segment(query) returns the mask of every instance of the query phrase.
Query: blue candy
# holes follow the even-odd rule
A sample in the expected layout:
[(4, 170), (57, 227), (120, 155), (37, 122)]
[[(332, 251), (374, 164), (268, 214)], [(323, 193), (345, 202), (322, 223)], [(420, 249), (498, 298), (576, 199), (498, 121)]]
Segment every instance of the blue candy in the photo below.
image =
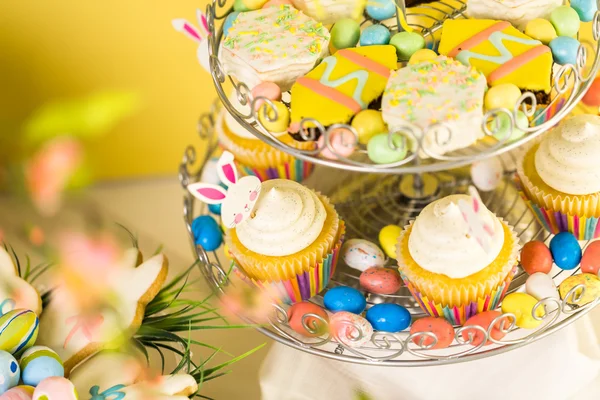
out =
[(551, 41), (549, 44), (550, 50), (551, 48), (553, 58), (555, 63), (562, 65), (569, 64), (576, 65), (577, 56), (577, 52), (580, 45), (579, 41), (573, 38), (564, 36), (559, 36)]
[(390, 39), (390, 32), (388, 28), (383, 25), (376, 24), (368, 27), (363, 30), (360, 36), (360, 46), (381, 45), (385, 45), (389, 43)]
[(582, 250), (577, 240), (573, 234), (569, 232), (561, 232), (553, 237), (550, 243), (550, 249), (555, 264), (563, 270), (571, 270), (576, 268), (580, 263), (582, 256)]
[(223, 36), (227, 36), (229, 30), (232, 26), (235, 20), (240, 13), (239, 11), (235, 11), (228, 15), (223, 24)]
[(369, 0), (367, 3), (366, 10), (367, 14), (372, 18), (379, 21), (383, 21), (391, 18), (396, 15), (396, 5), (394, 0)]
[(329, 310), (333, 312), (345, 311), (356, 314), (362, 313), (366, 307), (366, 301), (364, 296), (357, 290), (353, 288), (344, 286), (338, 286), (327, 291), (324, 297), (324, 306)]
[(209, 211), (214, 214), (217, 215), (221, 215), (221, 204), (209, 204), (208, 207)]
[(570, 0), (570, 6), (578, 13), (579, 17), (582, 22), (589, 22), (593, 20), (594, 15), (597, 10), (597, 5), (596, 0)]
[(5, 351), (0, 350), (0, 394), (2, 394), (14, 386), (18, 385), (20, 377), (20, 369), (18, 364), (15, 358), (9, 353)]
[(192, 223), (192, 230), (195, 240), (195, 244), (203, 247), (207, 251), (212, 251), (217, 249), (221, 246), (223, 239), (221, 230), (215, 219), (211, 216), (207, 215), (203, 215), (194, 219)]
[(409, 311), (405, 308), (399, 305), (391, 303), (383, 303), (372, 306), (366, 313), (366, 318), (371, 324), (375, 330), (379, 331), (396, 333), (409, 327), (411, 322), (411, 316)]

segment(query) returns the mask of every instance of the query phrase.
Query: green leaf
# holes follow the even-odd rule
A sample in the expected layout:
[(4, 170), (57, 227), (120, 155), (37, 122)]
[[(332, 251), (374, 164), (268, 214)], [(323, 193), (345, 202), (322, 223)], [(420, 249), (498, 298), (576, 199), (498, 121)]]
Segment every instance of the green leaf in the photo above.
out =
[(263, 343), (255, 348), (233, 359), (218, 365), (209, 369), (204, 370), (204, 375), (207, 376), (211, 375), (211, 374), (224, 368), (247, 357), (252, 354), (264, 347), (267, 343)]

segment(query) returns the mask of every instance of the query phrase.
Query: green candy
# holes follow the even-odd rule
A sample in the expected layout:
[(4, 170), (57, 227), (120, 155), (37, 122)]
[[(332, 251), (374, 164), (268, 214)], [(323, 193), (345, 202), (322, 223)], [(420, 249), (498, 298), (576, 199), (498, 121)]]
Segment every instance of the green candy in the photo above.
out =
[(392, 140), (396, 149), (391, 148), (389, 145), (389, 133), (381, 133), (372, 137), (367, 144), (367, 153), (370, 160), (377, 164), (386, 164), (398, 162), (405, 158), (407, 154), (407, 147), (406, 145), (407, 141), (401, 134), (394, 134)]
[[(499, 140), (503, 140), (507, 135), (511, 126), (511, 121), (509, 115), (502, 113), (497, 116), (497, 122), (493, 120), (490, 124), (490, 130), (494, 133), (494, 137)], [(521, 111), (517, 111), (516, 116), (516, 121), (515, 128), (507, 142), (511, 142), (516, 140), (524, 136), (525, 132), (517, 127), (529, 127), (529, 121), (526, 115)], [(498, 128), (495, 128), (494, 124), (498, 123)]]
[(580, 25), (580, 20), (579, 16), (576, 11), (572, 8), (568, 6), (559, 6), (552, 11), (549, 18), (551, 23), (554, 27), (558, 36), (562, 36), (573, 37), (577, 35)]
[(235, 0), (233, 7), (234, 11), (243, 12), (250, 11), (250, 8), (245, 4), (243, 0)]
[(331, 31), (331, 42), (334, 48), (338, 50), (356, 46), (360, 38), (360, 24), (356, 21), (349, 18), (339, 20), (335, 23)]
[(420, 34), (413, 32), (404, 32), (406, 31), (397, 33), (391, 38), (390, 42), (396, 49), (399, 60), (407, 60), (417, 51), (425, 48), (425, 40)]

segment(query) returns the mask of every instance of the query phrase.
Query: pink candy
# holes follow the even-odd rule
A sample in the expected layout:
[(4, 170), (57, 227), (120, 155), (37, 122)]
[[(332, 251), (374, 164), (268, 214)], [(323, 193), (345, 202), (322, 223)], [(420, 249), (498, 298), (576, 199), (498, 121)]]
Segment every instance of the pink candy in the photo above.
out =
[[(277, 84), (270, 82), (262, 82), (256, 86), (252, 89), (251, 94), (253, 98), (259, 97), (263, 97), (273, 101), (281, 100), (281, 90)], [(255, 109), (258, 110), (262, 105), (265, 101), (257, 100), (255, 105)]]
[(331, 146), (335, 151), (335, 153), (331, 152), (325, 143), (325, 135), (321, 135), (317, 141), (319, 148), (323, 148), (321, 155), (326, 158), (331, 159), (338, 159), (338, 155), (344, 157), (349, 157), (354, 151), (357, 144), (357, 140), (353, 133), (347, 129), (340, 128), (332, 130), (329, 134), (329, 141)]
[(273, 6), (287, 5), (291, 5), (293, 6), (292, 2), (289, 0), (271, 0), (264, 4), (262, 8), (265, 8)]

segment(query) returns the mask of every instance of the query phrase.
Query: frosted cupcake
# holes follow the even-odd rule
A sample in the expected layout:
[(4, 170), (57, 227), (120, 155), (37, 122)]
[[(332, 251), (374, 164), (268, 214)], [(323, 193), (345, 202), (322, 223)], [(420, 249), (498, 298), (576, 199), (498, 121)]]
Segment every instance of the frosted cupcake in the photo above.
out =
[(425, 207), (418, 217), (405, 228), (400, 236), (397, 250), (399, 270), (405, 283), (424, 311), (430, 315), (444, 317), (454, 324), (463, 324), (468, 318), (477, 313), (496, 308), (503, 297), (516, 271), (517, 257), (519, 247), (518, 240), (511, 227), (488, 210), (474, 190), (471, 195), (452, 195), (436, 201)]
[(539, 221), (548, 231), (554, 234), (565, 231), (571, 232), (580, 240), (592, 239), (600, 236), (600, 225), (597, 221), (600, 217), (600, 164), (598, 160), (600, 153), (600, 117), (593, 115), (578, 115), (566, 120), (550, 132), (540, 141), (531, 147), (517, 166), (517, 170), (524, 196), (528, 199), (528, 203)]

